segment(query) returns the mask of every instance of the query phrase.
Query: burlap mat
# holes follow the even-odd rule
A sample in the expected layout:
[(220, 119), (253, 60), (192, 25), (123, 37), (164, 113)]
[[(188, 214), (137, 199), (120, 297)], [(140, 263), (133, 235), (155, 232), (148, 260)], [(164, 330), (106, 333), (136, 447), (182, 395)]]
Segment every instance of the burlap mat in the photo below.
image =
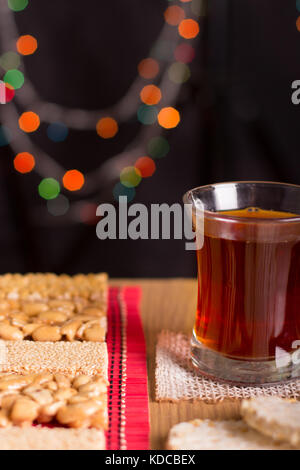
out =
[(156, 397), (157, 401), (167, 401), (176, 402), (180, 400), (202, 400), (209, 403), (215, 403), (226, 399), (239, 400), (243, 398), (251, 398), (257, 396), (279, 396), (285, 398), (300, 398), (300, 380), (281, 385), (276, 385), (268, 387), (239, 387), (216, 382), (196, 374), (189, 360), (190, 352), (190, 338), (182, 334), (178, 334), (168, 331), (162, 331), (158, 337), (156, 353)]

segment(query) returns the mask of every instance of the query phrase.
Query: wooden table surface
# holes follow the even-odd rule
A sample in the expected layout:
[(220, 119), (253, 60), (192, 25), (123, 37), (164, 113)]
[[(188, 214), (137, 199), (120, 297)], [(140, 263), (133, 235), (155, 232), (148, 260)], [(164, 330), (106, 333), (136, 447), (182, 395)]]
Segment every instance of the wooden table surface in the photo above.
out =
[(165, 279), (143, 280), (139, 279), (121, 280), (114, 279), (111, 284), (120, 285), (138, 284), (143, 288), (141, 311), (147, 347), (147, 355), (151, 432), (151, 449), (163, 449), (169, 429), (176, 423), (197, 418), (227, 419), (238, 416), (239, 410), (239, 404), (228, 401), (215, 405), (198, 402), (193, 403), (182, 400), (179, 404), (169, 403), (156, 403), (155, 398), (155, 346), (158, 333), (163, 329), (191, 334), (196, 310), (197, 286), (196, 281), (192, 279)]

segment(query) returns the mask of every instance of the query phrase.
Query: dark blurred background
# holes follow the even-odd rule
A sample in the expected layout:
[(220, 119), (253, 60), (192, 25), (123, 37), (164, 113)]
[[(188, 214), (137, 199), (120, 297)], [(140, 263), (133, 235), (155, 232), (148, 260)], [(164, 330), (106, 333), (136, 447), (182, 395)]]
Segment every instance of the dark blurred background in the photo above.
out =
[[(199, 185), (228, 180), (262, 179), (300, 184), (299, 156), (300, 152), (300, 109), (291, 102), (291, 83), (300, 77), (300, 34), (295, 24), (300, 13), (295, 0), (194, 0), (190, 1), (140, 0), (121, 1), (73, 0), (42, 2), (34, 0), (9, 7), (6, 0), (1, 0), (1, 19), (0, 60), (7, 51), (15, 51), (18, 36), (30, 34), (38, 40), (36, 53), (23, 57), (23, 63), (19, 67), (25, 78), (23, 89), (16, 90), (14, 100), (0, 106), (0, 122), (10, 133), (9, 145), (0, 145), (0, 272), (48, 271), (75, 273), (107, 270), (112, 277), (136, 277), (190, 276), (195, 274), (195, 254), (184, 251), (184, 240), (99, 240), (96, 236), (95, 207), (102, 202), (114, 202), (121, 170), (136, 160), (138, 156), (147, 155), (147, 140), (158, 135), (167, 141), (170, 149), (164, 157), (155, 159), (156, 171), (134, 188), (133, 202), (151, 203), (180, 202), (184, 191)], [(164, 129), (155, 121), (151, 126), (138, 120), (139, 86), (153, 83), (160, 87), (163, 96), (161, 106), (174, 106), (180, 112), (181, 122), (173, 129)], [(97, 117), (93, 126), (86, 124), (97, 110), (114, 109), (137, 81), (136, 98), (125, 103), (125, 116), (132, 103), (133, 111), (126, 119), (117, 111), (118, 132), (112, 139), (102, 139), (96, 132)], [(55, 177), (61, 184), (62, 203), (69, 205), (63, 215), (53, 215), (54, 209), (38, 194), (38, 186), (44, 177)], [(61, 183), (62, 172), (55, 164), (66, 170), (77, 169), (86, 176), (84, 187), (78, 191), (67, 191)], [(171, 5), (182, 9), (184, 16), (198, 22), (201, 31), (192, 38), (182, 36), (176, 23), (180, 10), (166, 11)], [(18, 129), (18, 116), (28, 109), (40, 113), (41, 125), (37, 131), (27, 134)], [(37, 167), (27, 174), (20, 174), (13, 166), (14, 156), (21, 151), (33, 152)], [(138, 66), (142, 60), (151, 56), (159, 65), (159, 72), (153, 79), (139, 78)], [(49, 139), (49, 124), (58, 121), (67, 127), (67, 137), (59, 142)], [(190, 45), (191, 57), (179, 56), (177, 47), (183, 44)], [(182, 76), (169, 71), (173, 63), (185, 63)], [(8, 66), (0, 68), (0, 80), (4, 77)], [(126, 156), (119, 161), (114, 158), (126, 150)], [(58, 105), (52, 114), (50, 103)]]

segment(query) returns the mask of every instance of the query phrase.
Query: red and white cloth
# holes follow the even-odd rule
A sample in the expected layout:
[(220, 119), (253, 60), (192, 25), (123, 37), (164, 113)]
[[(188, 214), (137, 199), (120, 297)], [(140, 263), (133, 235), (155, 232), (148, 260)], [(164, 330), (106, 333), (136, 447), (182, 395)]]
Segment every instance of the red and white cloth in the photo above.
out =
[(139, 305), (141, 297), (141, 289), (137, 287), (130, 287), (120, 288), (112, 287), (109, 291), (108, 326), (107, 342), (109, 359), (108, 375), (110, 384), (108, 392), (108, 404), (109, 426), (106, 436), (106, 450), (149, 450), (149, 414), (146, 359), (146, 348), (139, 310)]

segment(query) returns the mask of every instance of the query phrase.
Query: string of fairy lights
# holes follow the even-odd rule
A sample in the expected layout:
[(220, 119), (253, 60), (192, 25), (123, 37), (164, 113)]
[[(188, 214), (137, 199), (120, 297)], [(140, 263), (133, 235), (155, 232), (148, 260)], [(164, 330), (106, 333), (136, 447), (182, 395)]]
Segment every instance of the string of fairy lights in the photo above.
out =
[[(52, 216), (64, 216), (63, 221), (89, 222), (91, 213), (95, 216), (95, 208), (102, 190), (112, 187), (112, 196), (116, 200), (125, 194), (130, 202), (134, 199), (137, 187), (145, 178), (149, 178), (155, 173), (159, 160), (169, 154), (170, 146), (167, 136), (168, 130), (176, 128), (180, 124), (181, 116), (176, 104), (180, 89), (191, 77), (191, 63), (195, 57), (195, 43), (199, 35), (199, 17), (204, 14), (204, 0), (169, 0), (164, 13), (164, 26), (149, 54), (137, 64), (137, 77), (126, 94), (119, 102), (110, 108), (93, 111), (70, 108), (47, 102), (40, 97), (34, 86), (26, 76), (26, 56), (40, 53), (38, 39), (31, 34), (19, 35), (14, 17), (30, 6), (30, 0), (0, 0), (0, 43), (3, 51), (0, 57), (0, 71), (4, 72), (0, 86), (0, 97), (4, 97), (4, 105), (0, 105), (0, 147), (10, 145), (14, 152), (13, 167), (19, 173), (25, 175), (35, 170), (41, 179), (37, 188), (39, 196), (46, 201), (48, 212)], [(140, 125), (140, 129), (133, 142), (120, 153), (105, 161), (95, 170), (85, 174), (77, 168), (67, 169), (36, 145), (30, 135), (40, 131), (41, 122), (47, 123), (47, 138), (58, 144), (66, 140), (70, 129), (90, 130), (94, 129), (100, 139), (113, 140), (117, 139), (120, 125), (135, 116)], [(78, 192), (81, 200), (72, 201), (70, 195)]]

